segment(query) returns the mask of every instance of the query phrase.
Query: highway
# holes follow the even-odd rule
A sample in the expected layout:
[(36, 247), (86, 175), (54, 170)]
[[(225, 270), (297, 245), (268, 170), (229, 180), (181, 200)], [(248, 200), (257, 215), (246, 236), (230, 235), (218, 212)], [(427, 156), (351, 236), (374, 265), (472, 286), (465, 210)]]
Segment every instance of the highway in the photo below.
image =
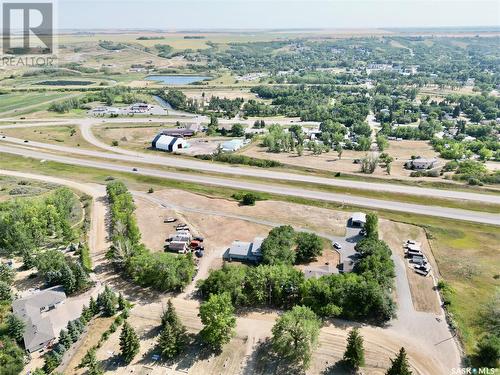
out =
[[(77, 122), (80, 126), (84, 139), (95, 146), (109, 152), (103, 152), (32, 141), (28, 143), (31, 147), (83, 156), (102, 158), (134, 163), (143, 163), (166, 166), (170, 167), (223, 174), (236, 175), (272, 180), (288, 181), (354, 189), (358, 189), (389, 193), (416, 195), (424, 197), (475, 201), (493, 204), (500, 204), (500, 195), (486, 194), (402, 185), (391, 183), (381, 183), (321, 177), (287, 172), (281, 172), (270, 169), (233, 166), (165, 155), (158, 156), (122, 149), (105, 144), (96, 138), (92, 132), (92, 127), (100, 122), (95, 119), (73, 119), (68, 122), (64, 121), (56, 124), (73, 124)], [(2, 142), (22, 145), (26, 145), (22, 139), (6, 137), (0, 138)], [(0, 129), (33, 126), (45, 126), (38, 123), (33, 124), (13, 125), (2, 125)], [(138, 120), (136, 119), (127, 119), (131, 122)], [(121, 123), (126, 119), (119, 119)], [(113, 122), (108, 119), (106, 123)]]
[[(194, 183), (226, 187), (235, 189), (246, 190), (325, 201), (376, 209), (388, 210), (412, 214), (416, 214), (495, 225), (500, 225), (500, 215), (489, 213), (433, 206), (428, 206), (390, 201), (367, 198), (344, 194), (340, 194), (268, 184), (247, 182), (241, 179), (233, 179), (218, 177), (213, 177), (177, 172), (161, 171), (134, 165), (119, 165), (103, 161), (90, 160), (52, 154), (38, 149), (10, 146), (0, 143), (0, 152), (33, 158), (40, 160), (48, 160), (73, 165), (102, 169), (119, 172), (125, 172), (148, 176)], [(31, 142), (23, 145), (29, 147), (34, 146)], [(133, 166), (139, 170), (132, 172)]]

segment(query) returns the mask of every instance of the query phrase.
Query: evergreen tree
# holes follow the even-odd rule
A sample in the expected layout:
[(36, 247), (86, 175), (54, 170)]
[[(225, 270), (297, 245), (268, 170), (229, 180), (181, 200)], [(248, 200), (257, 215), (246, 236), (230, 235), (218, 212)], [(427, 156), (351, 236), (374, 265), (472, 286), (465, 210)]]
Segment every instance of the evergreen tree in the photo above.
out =
[(87, 324), (93, 316), (93, 314), (90, 308), (84, 305), (82, 309), (82, 314), (81, 312), (80, 320), (82, 320), (82, 323)]
[(187, 342), (187, 335), (184, 327), (182, 326), (178, 328), (174, 326), (167, 324), (162, 330), (160, 336), (158, 340), (158, 345), (160, 349), (162, 357), (166, 359), (171, 359), (178, 355), (184, 349)]
[(74, 293), (76, 290), (76, 279), (74, 274), (70, 267), (66, 264), (64, 264), (61, 269), (60, 272), (60, 280), (63, 286), (65, 293), (70, 295)]
[(25, 328), (25, 324), (23, 321), (13, 314), (10, 314), (7, 319), (7, 331), (9, 336), (18, 342), (20, 342), (23, 340), (23, 336)]
[(364, 357), (363, 338), (361, 337), (357, 328), (354, 328), (349, 334), (347, 341), (347, 347), (343, 359), (345, 363), (349, 365), (352, 369), (357, 370), (359, 367), (364, 366), (365, 361)]
[(73, 262), (70, 267), (73, 273), (73, 274), (75, 281), (75, 291), (80, 291), (84, 289), (88, 284), (88, 276), (82, 266), (78, 263)]
[(177, 326), (181, 324), (172, 302), (170, 299), (167, 302), (167, 307), (163, 312), (161, 318), (161, 323), (162, 327), (164, 327), (168, 325)]
[(137, 335), (131, 326), (126, 322), (125, 322), (122, 329), (120, 336), (120, 347), (122, 356), (124, 360), (127, 364), (131, 362), (135, 356), (139, 351), (140, 343)]
[(78, 366), (78, 368), (82, 368), (89, 367), (90, 364), (97, 361), (96, 356), (96, 347), (91, 347), (86, 353), (82, 359)]
[(162, 330), (158, 341), (158, 345), (160, 348), (162, 356), (166, 359), (171, 359), (180, 353), (184, 348), (187, 342), (187, 335), (185, 327), (182, 324), (170, 299), (167, 303), (167, 308), (163, 313), (161, 318)]
[(123, 293), (119, 293), (118, 300), (118, 308), (119, 310), (123, 310), (127, 307), (127, 303), (125, 299), (122, 294)]
[(366, 216), (365, 231), (366, 229), (366, 237), (372, 238), (374, 239), (378, 239), (378, 216), (374, 213), (368, 213)]
[(80, 335), (80, 332), (74, 321), (70, 321), (67, 326), (68, 332), (69, 336), (70, 335), (72, 342), (76, 342), (78, 339)]
[(59, 343), (61, 343), (66, 349), (66, 350), (70, 348), (72, 344), (72, 338), (70, 334), (66, 330), (62, 329), (60, 332), (59, 337)]
[(391, 366), (386, 373), (386, 375), (411, 375), (412, 373), (410, 370), (406, 352), (404, 348), (405, 347), (402, 347), (399, 352), (396, 358), (390, 361), (392, 362)]
[(116, 309), (117, 299), (115, 293), (113, 292), (106, 286), (104, 291), (98, 295), (97, 302), (97, 304), (102, 311), (104, 316), (112, 316), (116, 313)]
[(99, 307), (97, 303), (94, 299), (95, 298), (91, 297), (89, 303), (89, 308), (92, 313), (93, 316), (97, 315), (99, 312)]

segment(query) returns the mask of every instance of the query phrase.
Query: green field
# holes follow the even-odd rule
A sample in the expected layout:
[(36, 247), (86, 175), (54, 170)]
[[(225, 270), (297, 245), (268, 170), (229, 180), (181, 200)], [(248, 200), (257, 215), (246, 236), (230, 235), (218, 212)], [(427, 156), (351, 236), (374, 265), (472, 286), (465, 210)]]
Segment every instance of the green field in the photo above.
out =
[(67, 97), (71, 93), (63, 92), (38, 92), (32, 93), (18, 92), (16, 93), (12, 93), (0, 95), (0, 115), (6, 115), (23, 114), (32, 112), (49, 107), (49, 102)]

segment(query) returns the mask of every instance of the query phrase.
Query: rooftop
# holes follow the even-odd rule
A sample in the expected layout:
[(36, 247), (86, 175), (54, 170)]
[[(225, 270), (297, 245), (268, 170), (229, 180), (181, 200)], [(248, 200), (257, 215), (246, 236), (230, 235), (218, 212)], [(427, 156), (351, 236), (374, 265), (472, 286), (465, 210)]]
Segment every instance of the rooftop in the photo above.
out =
[(366, 222), (366, 214), (361, 212), (356, 212), (352, 214), (351, 220), (354, 222)]
[(42, 316), (42, 313), (47, 310), (64, 301), (66, 296), (61, 287), (55, 287), (37, 292), (29, 296), (15, 300), (12, 304), (13, 312), (17, 317), (21, 319), (27, 324), (23, 336), (25, 347), (28, 351), (35, 350), (42, 344), (55, 338), (54, 329), (50, 318)]

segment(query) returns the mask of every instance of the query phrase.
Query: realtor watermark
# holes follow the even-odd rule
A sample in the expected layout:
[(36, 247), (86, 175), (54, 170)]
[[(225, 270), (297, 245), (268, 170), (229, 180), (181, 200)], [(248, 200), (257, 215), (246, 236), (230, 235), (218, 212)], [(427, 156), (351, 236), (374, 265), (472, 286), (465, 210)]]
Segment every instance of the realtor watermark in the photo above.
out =
[(466, 367), (464, 368), (453, 368), (451, 372), (451, 375), (495, 375), (499, 373), (497, 368), (482, 368)]
[(54, 36), (56, 3), (55, 0), (49, 0), (24, 2), (13, 0), (1, 0), (1, 18), (2, 22), (1, 29), (1, 35), (0, 66), (7, 67), (11, 66), (20, 67), (51, 67), (57, 64), (56, 47), (56, 40)]

